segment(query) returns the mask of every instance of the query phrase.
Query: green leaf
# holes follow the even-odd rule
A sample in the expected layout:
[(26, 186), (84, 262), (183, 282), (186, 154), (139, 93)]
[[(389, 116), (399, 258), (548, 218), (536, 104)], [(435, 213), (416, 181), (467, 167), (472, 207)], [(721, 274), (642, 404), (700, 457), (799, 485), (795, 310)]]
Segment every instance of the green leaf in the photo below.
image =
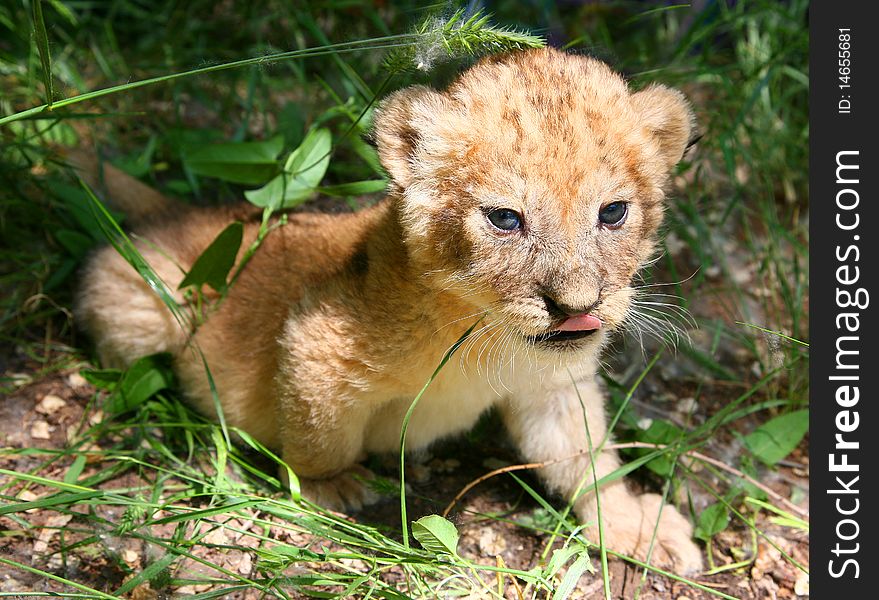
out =
[[(638, 440), (646, 443), (662, 445), (668, 445), (678, 441), (681, 437), (682, 430), (671, 422), (659, 419), (655, 419), (647, 430), (639, 431), (637, 438)], [(671, 476), (673, 467), (673, 456), (670, 454), (663, 454), (651, 460), (646, 465), (647, 468), (661, 476)], [(655, 450), (640, 449), (635, 452), (640, 456), (645, 456)]]
[(332, 136), (328, 129), (320, 128), (311, 130), (298, 148), (291, 153), (285, 163), (283, 172), (261, 188), (245, 192), (246, 198), (257, 207), (289, 208), (303, 202), (315, 192), (328, 168), (332, 146)]
[(151, 563), (133, 577), (125, 582), (112, 594), (116, 597), (120, 597), (134, 589), (143, 582), (150, 581), (160, 573), (169, 567), (180, 555), (169, 553)]
[(366, 163), (375, 174), (381, 177), (386, 176), (386, 173), (381, 165), (376, 148), (364, 141), (360, 136), (348, 137), (347, 143), (350, 148)]
[(799, 410), (776, 417), (765, 423), (744, 438), (745, 445), (758, 459), (770, 466), (775, 464), (784, 458), (794, 450), (808, 430), (809, 424), (809, 415), (807, 410)]
[(701, 513), (693, 535), (697, 538), (708, 543), (714, 535), (721, 532), (726, 529), (730, 521), (728, 508), (722, 503), (716, 503), (709, 506)]
[(72, 25), (77, 25), (78, 23), (77, 19), (75, 15), (67, 6), (63, 4), (61, 0), (49, 0), (49, 4), (51, 4), (54, 9)]
[(89, 250), (95, 246), (95, 240), (77, 231), (64, 229), (55, 232), (55, 238), (74, 258), (82, 258), (87, 254)]
[(810, 528), (810, 524), (802, 519), (790, 513), (761, 500), (756, 498), (746, 497), (745, 502), (768, 510), (779, 516), (770, 518), (771, 522), (787, 527), (797, 528), (802, 530), (808, 532)]
[(584, 550), (579, 555), (572, 565), (569, 567), (553, 595), (553, 600), (564, 600), (571, 596), (575, 589), (576, 585), (580, 578), (587, 570), (592, 571), (592, 566), (588, 555)]
[(80, 375), (90, 383), (100, 389), (112, 389), (122, 377), (122, 372), (117, 369), (85, 369), (80, 371)]
[[(59, 180), (51, 179), (46, 183), (52, 193), (63, 201), (66, 208), (77, 222), (83, 231), (87, 232), (96, 242), (106, 243), (107, 239), (102, 228), (99, 218), (92, 206), (88, 193), (80, 187), (71, 185)], [(121, 215), (111, 212), (110, 214), (117, 222), (121, 220)]]
[(227, 226), (202, 253), (195, 262), (180, 284), (178, 290), (190, 286), (200, 287), (205, 283), (218, 292), (223, 291), (226, 287), (226, 277), (234, 264), (243, 239), (243, 224), (236, 221)]
[(287, 147), (297, 147), (302, 141), (304, 136), (305, 122), (299, 104), (294, 102), (286, 102), (277, 115), (277, 133), (283, 135)]
[(156, 354), (140, 358), (125, 371), (107, 407), (111, 412), (119, 413), (131, 410), (143, 403), (158, 392), (171, 386), (172, 380), (170, 369), (170, 354)]
[(571, 544), (554, 550), (553, 551), (545, 570), (545, 576), (551, 578), (555, 576), (568, 561), (580, 551), (581, 547), (575, 544)]
[(436, 554), (445, 554), (456, 555), (456, 551), (459, 537), (458, 531), (452, 523), (439, 515), (428, 515), (412, 523), (412, 535), (425, 549)]
[(86, 462), (86, 458), (85, 454), (78, 454), (71, 465), (64, 477), (64, 482), (70, 484), (76, 484), (85, 467)]
[(388, 182), (382, 178), (375, 180), (365, 180), (330, 186), (319, 187), (317, 191), (323, 194), (331, 196), (357, 196), (366, 194), (382, 192), (386, 190)]
[(131, 153), (113, 160), (112, 163), (122, 171), (135, 178), (140, 178), (145, 176), (151, 171), (152, 160), (158, 145), (158, 139), (156, 135), (152, 135), (149, 140), (146, 146), (143, 150)]
[(217, 178), (225, 181), (250, 185), (257, 185), (265, 182), (278, 172), (279, 166), (277, 158), (283, 149), (283, 136), (277, 135), (268, 140), (261, 142), (222, 143), (189, 148), (183, 153), (185, 166), (195, 174)]
[[(739, 493), (743, 493), (748, 496), (762, 500), (768, 499), (768, 494), (745, 478), (738, 477), (733, 480), (733, 484), (728, 493), (734, 495)], [(743, 474), (752, 477), (755, 481), (759, 481), (759, 474), (755, 462), (755, 458), (750, 454), (746, 453), (742, 453), (739, 460), (738, 468)]]

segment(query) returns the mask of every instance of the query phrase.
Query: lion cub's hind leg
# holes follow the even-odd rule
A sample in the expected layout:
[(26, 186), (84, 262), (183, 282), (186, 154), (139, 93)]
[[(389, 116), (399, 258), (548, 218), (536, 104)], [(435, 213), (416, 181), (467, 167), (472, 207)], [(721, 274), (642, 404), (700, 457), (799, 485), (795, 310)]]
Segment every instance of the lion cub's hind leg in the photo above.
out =
[[(140, 357), (160, 352), (177, 352), (185, 343), (187, 334), (158, 296), (131, 265), (113, 247), (106, 247), (97, 251), (90, 259), (83, 276), (74, 312), (79, 324), (86, 329), (94, 341), (101, 364), (108, 367), (124, 368)], [(173, 289), (181, 271), (169, 258), (149, 249), (141, 249), (142, 253), (155, 272)], [(176, 298), (178, 302), (183, 301), (182, 297)]]

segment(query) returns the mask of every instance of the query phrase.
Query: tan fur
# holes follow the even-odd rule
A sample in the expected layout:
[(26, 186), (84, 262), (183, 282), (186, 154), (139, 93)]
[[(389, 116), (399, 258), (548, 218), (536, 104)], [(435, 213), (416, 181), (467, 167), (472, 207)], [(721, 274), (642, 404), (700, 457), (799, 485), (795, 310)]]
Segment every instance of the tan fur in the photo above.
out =
[[(448, 349), (481, 315), (484, 319), (424, 395), (410, 423), (407, 442), (412, 450), (466, 429), (489, 407), (498, 406), (513, 438), (527, 461), (552, 461), (587, 451), (586, 423), (595, 445), (607, 434), (602, 396), (595, 381), (598, 356), (609, 332), (619, 327), (630, 307), (632, 276), (651, 256), (662, 215), (663, 186), (692, 133), (692, 114), (681, 94), (658, 85), (632, 94), (623, 80), (600, 61), (541, 49), (482, 60), (443, 92), (417, 86), (392, 94), (375, 113), (375, 134), (381, 158), (393, 181), (386, 201), (354, 215), (290, 215), (290, 223), (270, 234), (222, 305), (193, 336), (212, 369), (227, 420), (277, 449), (314, 496), (351, 507), (370, 499), (352, 475), (365, 453), (395, 451), (404, 413)], [(190, 349), (192, 342), (123, 259), (107, 248), (96, 255), (85, 272), (77, 316), (94, 337), (102, 360), (121, 365), (151, 351), (170, 350), (186, 396), (207, 415), (214, 412), (201, 361)], [(657, 495), (634, 496), (619, 479), (601, 488), (605, 538), (612, 549), (644, 558), (661, 505)], [(192, 211), (141, 234), (186, 269), (234, 214)], [(674, 507), (663, 506), (653, 561), (687, 573), (701, 568), (701, 553), (690, 539), (691, 527)], [(548, 307), (545, 296), (564, 306), (590, 309), (605, 325), (593, 336), (551, 348), (527, 338), (549, 331), (560, 319)], [(568, 497), (590, 468), (587, 454), (543, 468), (540, 473), (549, 488)], [(505, 234), (488, 224), (486, 210), (510, 208), (524, 215), (525, 231)], [(141, 249), (172, 289), (181, 281), (183, 271), (148, 244)], [(598, 210), (612, 201), (629, 202), (628, 220), (618, 230), (599, 225)], [(596, 532), (593, 493), (576, 502), (577, 515)], [(615, 453), (604, 452), (595, 457), (598, 478), (619, 466)], [(247, 224), (245, 245), (254, 238), (256, 223)]]

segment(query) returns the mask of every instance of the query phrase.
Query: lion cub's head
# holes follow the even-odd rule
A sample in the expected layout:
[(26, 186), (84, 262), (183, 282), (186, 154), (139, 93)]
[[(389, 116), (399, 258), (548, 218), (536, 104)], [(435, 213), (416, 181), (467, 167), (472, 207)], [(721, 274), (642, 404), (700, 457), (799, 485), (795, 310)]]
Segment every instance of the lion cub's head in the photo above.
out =
[(381, 159), (392, 179), (392, 192), (400, 201), (407, 246), (414, 259), (438, 288), (449, 290), (487, 313), (487, 318), (539, 348), (564, 351), (597, 347), (605, 331), (621, 324), (631, 304), (631, 278), (651, 257), (663, 211), (663, 187), (673, 166), (681, 159), (693, 131), (693, 113), (682, 94), (657, 84), (632, 94), (623, 79), (601, 61), (544, 48), (482, 60), (441, 93), (419, 85), (399, 91), (382, 102), (375, 119), (375, 132)]

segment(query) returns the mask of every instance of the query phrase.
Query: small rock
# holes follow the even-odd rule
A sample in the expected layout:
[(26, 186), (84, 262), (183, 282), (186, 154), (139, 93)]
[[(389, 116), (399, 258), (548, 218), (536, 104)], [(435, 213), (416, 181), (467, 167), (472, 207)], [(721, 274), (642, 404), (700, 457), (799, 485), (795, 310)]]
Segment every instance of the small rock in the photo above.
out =
[(67, 379), (68, 385), (74, 388), (84, 387), (88, 384), (87, 380), (78, 372), (74, 372), (69, 375)]
[(645, 430), (649, 429), (653, 422), (653, 418), (645, 417), (640, 419), (639, 419), (637, 423), (637, 427), (642, 430)]
[(130, 598), (133, 600), (154, 600), (158, 597), (158, 593), (150, 588), (149, 583), (142, 583), (134, 588), (130, 593)]
[(219, 527), (209, 532), (203, 539), (204, 543), (221, 546), (229, 544), (229, 540), (224, 527)]
[(506, 540), (494, 530), (487, 528), (480, 533), (478, 544), (480, 550), (484, 555), (491, 556), (499, 556), (506, 548)]
[(38, 554), (44, 553), (48, 548), (49, 543), (54, 536), (57, 535), (59, 529), (63, 527), (72, 519), (72, 515), (56, 515), (48, 518), (45, 525), (38, 535), (33, 547), (32, 560), (36, 560)]
[(743, 268), (733, 268), (731, 271), (731, 277), (735, 283), (741, 286), (748, 284), (752, 280), (753, 274), (757, 272), (757, 266), (747, 266)]
[(47, 440), (51, 438), (49, 425), (46, 421), (40, 420), (34, 422), (31, 428), (30, 433), (31, 437), (35, 439), (42, 439)]
[(410, 465), (410, 473), (414, 481), (418, 483), (425, 483), (430, 479), (431, 475), (431, 469), (427, 465), (421, 464)]
[(794, 593), (798, 596), (809, 596), (809, 575), (800, 571), (798, 575), (794, 585)]
[(684, 414), (690, 414), (694, 412), (697, 406), (697, 401), (692, 397), (686, 397), (680, 399), (677, 404), (677, 411)]
[(36, 405), (35, 410), (40, 413), (46, 415), (51, 415), (57, 412), (62, 408), (66, 406), (67, 402), (58, 396), (52, 394), (48, 394)]
[(32, 376), (26, 373), (13, 373), (9, 375), (9, 378), (14, 387), (18, 388), (31, 383), (33, 380)]
[(55, 553), (50, 556), (45, 564), (45, 568), (50, 571), (56, 571), (62, 568), (64, 563), (62, 556), (57, 553)]
[(245, 576), (249, 576), (252, 571), (252, 557), (250, 553), (245, 552), (242, 555), (237, 567), (238, 572)]
[(7, 592), (20, 593), (22, 590), (27, 589), (28, 586), (21, 582), (11, 577), (6, 576), (0, 584), (0, 592)]
[[(25, 490), (19, 494), (18, 499), (23, 502), (30, 502), (38, 499), (40, 496), (29, 490)], [(34, 513), (40, 511), (39, 507), (25, 510), (26, 513)]]
[(673, 232), (667, 235), (665, 241), (666, 244), (669, 249), (670, 254), (675, 255), (679, 254), (682, 250), (686, 248), (686, 244)]

